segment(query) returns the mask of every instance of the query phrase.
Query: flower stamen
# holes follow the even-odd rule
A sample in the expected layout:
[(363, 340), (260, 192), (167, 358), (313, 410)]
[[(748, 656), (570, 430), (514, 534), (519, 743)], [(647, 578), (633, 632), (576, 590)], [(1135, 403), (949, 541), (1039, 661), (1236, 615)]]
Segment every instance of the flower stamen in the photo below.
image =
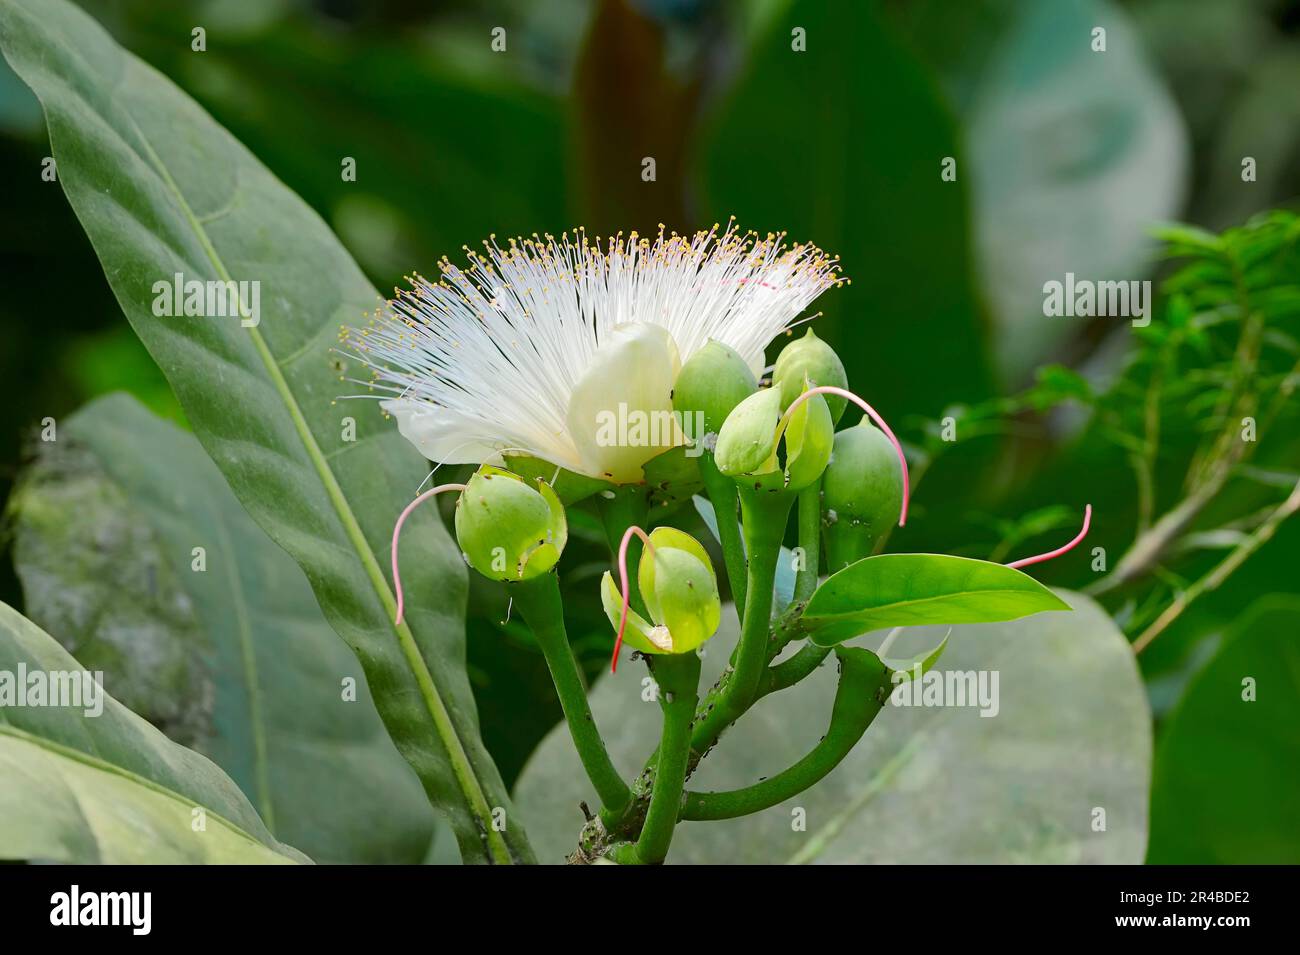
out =
[(1090, 527), (1092, 508), (1090, 504), (1085, 506), (1084, 520), (1082, 528), (1075, 538), (1063, 546), (1052, 551), (1008, 563), (1004, 566), (1015, 569), (1046, 561), (1065, 554), (1079, 544), (1086, 536)]
[(910, 493), (910, 484), (907, 462), (900, 442), (882, 417), (864, 400), (855, 394), (845, 389), (833, 386), (817, 386), (805, 391), (791, 403), (778, 423), (777, 431), (778, 435), (782, 434), (787, 426), (794, 410), (803, 402), (818, 394), (831, 394), (844, 398), (859, 407), (881, 430), (893, 445), (899, 459), (903, 478), (902, 501), (898, 526), (904, 526), (908, 509)]
[(420, 494), (409, 503), (398, 517), (394, 527), (391, 546), (391, 568), (397, 603), (395, 625), (401, 625), (404, 611), (404, 601), (398, 566), (398, 545), (400, 532), (406, 520), (416, 507), (428, 499), (446, 491), (464, 491), (467, 485), (456, 483), (449, 483), (434, 487)]
[(620, 574), (622, 605), (621, 617), (611, 661), (611, 673), (615, 673), (627, 622), (630, 603), (630, 589), (627, 568), (627, 551), (632, 535), (639, 536), (643, 541), (653, 559), (655, 551), (649, 535), (639, 526), (633, 525), (627, 528), (621, 540), (618, 555), (618, 566)]

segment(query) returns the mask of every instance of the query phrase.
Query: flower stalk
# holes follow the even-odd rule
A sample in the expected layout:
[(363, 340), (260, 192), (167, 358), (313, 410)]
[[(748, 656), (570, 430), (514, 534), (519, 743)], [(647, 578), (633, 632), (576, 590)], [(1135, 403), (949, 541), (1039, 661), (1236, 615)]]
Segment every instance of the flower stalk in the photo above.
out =
[(728, 726), (740, 717), (757, 696), (759, 685), (768, 662), (769, 632), (775, 577), (782, 539), (795, 495), (782, 492), (770, 492), (741, 486), (739, 490), (745, 546), (749, 557), (744, 618), (730, 676), (713, 705), (696, 726), (692, 747), (701, 753), (708, 749)]
[(616, 815), (625, 809), (631, 797), (630, 790), (613, 765), (588, 703), (586, 690), (568, 640), (563, 617), (563, 607), (556, 573), (546, 573), (534, 578), (510, 585), (513, 598), (540, 645), (556, 690), (573, 742), (586, 772), (608, 816)]
[(793, 595), (794, 601), (806, 600), (811, 597), (817, 586), (821, 545), (821, 478), (799, 493), (797, 509), (798, 545), (802, 554), (802, 562), (797, 571)]
[(705, 452), (697, 459), (705, 490), (713, 508), (733, 603), (742, 619), (747, 591), (746, 553), (738, 518), (739, 503), (735, 482), (719, 472), (711, 453)]
[(635, 843), (621, 846), (613, 852), (614, 860), (624, 864), (661, 864), (667, 855), (679, 816), (691, 748), (691, 726), (698, 701), (700, 662), (698, 655), (693, 652), (679, 655), (667, 655), (654, 658), (652, 668), (659, 690), (659, 700), (663, 714), (663, 728), (655, 765), (653, 790), (641, 832)]

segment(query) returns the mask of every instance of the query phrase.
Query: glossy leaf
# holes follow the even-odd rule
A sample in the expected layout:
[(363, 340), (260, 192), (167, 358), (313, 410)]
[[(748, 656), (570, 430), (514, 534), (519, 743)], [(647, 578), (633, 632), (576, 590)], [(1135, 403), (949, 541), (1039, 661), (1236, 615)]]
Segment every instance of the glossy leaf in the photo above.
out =
[(1038, 612), (1069, 610), (1068, 605), (1035, 579), (1022, 572), (999, 564), (966, 558), (931, 554), (888, 554), (863, 559), (826, 579), (812, 596), (802, 618), (814, 641), (826, 647), (865, 633), (891, 627), (993, 622), (1018, 619)]
[[(228, 862), (253, 863), (309, 861), (273, 837), (234, 782), (205, 757), (175, 743), (104, 692), (97, 703), (82, 695), (79, 706), (25, 705), (16, 694), (0, 710), (0, 859), (85, 863)], [(0, 671), (13, 681), (8, 691), (17, 694), (17, 677), (39, 673), (45, 682), (82, 672), (81, 666), (56, 641), (7, 605), (0, 604)]]
[(25, 586), (27, 612), (90, 669), (100, 669), (125, 702), (177, 740), (211, 757), (235, 779), (273, 833), (322, 862), (420, 862), (432, 836), (432, 813), (413, 773), (385, 733), (357, 661), (325, 621), (301, 569), (253, 523), (193, 436), (159, 419), (130, 397), (119, 394), (101, 398), (60, 424), (59, 440), (44, 446), (10, 505), (15, 531), (15, 566)]
[[(449, 815), (466, 860), (506, 862), (530, 857), (521, 826), (493, 827), (492, 808), (509, 806), (507, 793), (481, 741), (464, 665), (463, 627), (464, 569), (454, 546), (428, 508), (408, 523), (405, 541), (421, 549), (421, 560), (407, 562), (408, 624), (393, 625), (395, 600), (383, 568), (394, 518), (414, 493), (427, 468), (369, 401), (334, 404), (361, 368), (330, 350), (341, 322), (356, 322), (376, 298), (375, 291), (315, 214), (164, 76), (121, 49), (89, 16), (64, 0), (3, 0), (0, 4), (0, 46), (15, 72), (34, 89), (44, 108), (60, 180), (102, 263), (122, 310), (166, 375), (197, 436), (251, 516), (302, 565), (328, 620), (357, 654), (390, 735), (421, 781), (431, 802)], [(160, 317), (157, 313), (179, 274), (182, 281), (259, 282), (257, 324), (246, 326), (230, 303), (221, 315)], [(253, 285), (238, 291), (251, 312)]]

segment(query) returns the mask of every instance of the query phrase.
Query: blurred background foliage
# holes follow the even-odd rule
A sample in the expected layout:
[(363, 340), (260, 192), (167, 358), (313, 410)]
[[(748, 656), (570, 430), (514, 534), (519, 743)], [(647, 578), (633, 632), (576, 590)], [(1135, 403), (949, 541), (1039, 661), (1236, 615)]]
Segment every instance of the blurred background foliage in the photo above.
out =
[[(81, 0), (121, 43), (174, 79), (324, 217), (381, 290), (488, 236), (556, 232), (581, 223), (594, 233), (702, 228), (734, 214), (743, 228), (789, 232), (840, 255), (853, 284), (827, 294), (815, 326), (842, 354), (851, 382), (903, 431), (926, 473), (913, 520), (890, 548), (1014, 556), (1058, 539), (1087, 501), (1097, 509), (1091, 542), (1118, 560), (1144, 519), (1131, 448), (1106, 430), (1142, 404), (1132, 389), (1150, 347), (1122, 321), (1043, 318), (1042, 284), (1069, 271), (1090, 279), (1166, 279), (1187, 264), (1164, 261), (1152, 225), (1177, 219), (1218, 232), (1300, 194), (1300, 2), (1296, 0), (881, 0), (581, 0), (450, 2), (408, 0)], [(0, 499), (7, 499), (43, 417), (61, 419), (99, 394), (126, 389), (154, 411), (184, 424), (165, 382), (120, 315), (89, 245), (58, 187), (38, 176), (48, 146), (36, 100), (0, 63), (0, 174), (6, 184), (0, 240), (6, 287), (0, 306)], [(1189, 606), (1141, 658), (1158, 724), (1184, 700), (1178, 726), (1214, 724), (1213, 680), (1233, 688), (1217, 649), (1251, 660), (1247, 628), (1261, 633), (1261, 660), (1290, 673), (1292, 727), (1300, 682), (1290, 604), (1246, 611), (1275, 594), (1296, 592), (1300, 522), (1281, 523), (1239, 572)], [(559, 714), (541, 656), (498, 592), (475, 583), (470, 608), (470, 668), (488, 744), (508, 782)], [(1257, 808), (1168, 760), (1189, 748), (1183, 737), (1164, 743), (1156, 774), (1197, 797), (1157, 792), (1152, 860), (1243, 861), (1261, 857), (1259, 831), (1238, 833), (1205, 806)], [(1206, 516), (1207, 529), (1267, 506), (1300, 468), (1300, 433), (1294, 413), (1277, 415), (1251, 464), (1275, 481), (1231, 481)], [(600, 527), (578, 516), (565, 560), (567, 582), (593, 598), (572, 606), (574, 646), (594, 679), (610, 643), (594, 585), (606, 561)], [(1156, 514), (1174, 505), (1204, 432), (1188, 409), (1224, 382), (1188, 378), (1150, 460)], [(1106, 599), (1122, 623), (1166, 603), (1222, 557), (1224, 537), (1188, 554), (1176, 572), (1157, 566), (1151, 588)], [(1082, 558), (1043, 569), (1050, 583), (1083, 589), (1097, 576)], [(1211, 342), (1179, 372), (1233, 365), (1233, 342)], [(1268, 749), (1251, 764), (1221, 732), (1202, 756), (1246, 763), (1246, 774), (1278, 757)], [(24, 606), (9, 546), (0, 559), (0, 600)], [(1257, 371), (1287, 400), (1286, 362), (1269, 356)], [(945, 414), (961, 421), (956, 445), (935, 442)], [(1103, 70), (1088, 43), (1093, 26), (1108, 30)], [(1221, 825), (1195, 843), (1166, 834)], [(1295, 777), (1267, 773), (1259, 784), (1296, 787)], [(1255, 157), (1258, 178), (1242, 182), (1241, 157)], [(795, 28), (806, 30), (807, 53), (791, 54)], [(206, 29), (206, 52), (191, 50), (193, 27)], [(944, 158), (956, 159), (956, 182), (939, 179)], [(505, 28), (506, 51), (492, 50), (493, 28)], [(340, 175), (344, 158), (355, 159), (355, 182)], [(643, 180), (644, 158), (655, 158), (655, 181)], [(1294, 846), (1263, 856), (1296, 860)]]

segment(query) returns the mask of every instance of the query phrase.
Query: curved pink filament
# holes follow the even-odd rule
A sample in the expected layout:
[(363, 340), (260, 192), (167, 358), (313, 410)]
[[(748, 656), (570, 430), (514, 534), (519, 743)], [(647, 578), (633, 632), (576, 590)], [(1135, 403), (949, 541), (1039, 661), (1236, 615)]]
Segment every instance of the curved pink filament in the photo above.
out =
[(627, 622), (630, 602), (630, 592), (627, 568), (627, 551), (630, 540), (634, 534), (642, 539), (653, 556), (654, 547), (647, 533), (640, 526), (632, 525), (627, 528), (621, 540), (618, 555), (618, 566), (620, 574), (622, 605), (621, 618), (611, 661), (611, 673), (615, 673)]
[(467, 485), (455, 483), (449, 483), (432, 488), (413, 499), (400, 514), (394, 526), (391, 548), (391, 564), (393, 580), (397, 601), (395, 624), (400, 625), (403, 619), (404, 601), (398, 566), (398, 544), (400, 532), (407, 518), (417, 506), (429, 498), (446, 491), (453, 490), (463, 491)]
[(1079, 544), (1086, 536), (1089, 531), (1092, 511), (1091, 504), (1085, 506), (1084, 520), (1082, 528), (1076, 537), (1063, 546), (1052, 551), (1008, 563), (1004, 566), (1014, 569), (1043, 562), (1065, 554)]
[(907, 464), (901, 444), (882, 417), (864, 400), (850, 391), (834, 386), (817, 386), (805, 391), (793, 401), (783, 416), (783, 420), (788, 420), (797, 406), (814, 395), (821, 394), (832, 394), (844, 398), (858, 406), (883, 432), (892, 444), (899, 458), (903, 479), (902, 502), (898, 524), (901, 528), (905, 524), (910, 495), (910, 482)]

